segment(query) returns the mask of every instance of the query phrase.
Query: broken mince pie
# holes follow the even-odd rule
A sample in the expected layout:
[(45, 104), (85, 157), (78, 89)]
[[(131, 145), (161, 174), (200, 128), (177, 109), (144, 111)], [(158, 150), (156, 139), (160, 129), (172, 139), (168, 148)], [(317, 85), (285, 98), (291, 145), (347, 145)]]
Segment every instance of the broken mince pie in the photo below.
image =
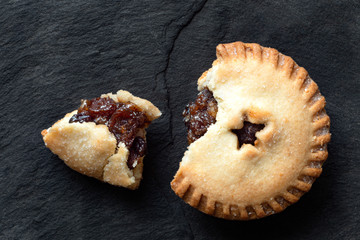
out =
[(208, 214), (227, 219), (242, 220), (261, 218), (281, 211), (298, 200), (305, 192), (309, 191), (314, 181), (322, 173), (322, 165), (328, 155), (327, 144), (330, 140), (329, 126), (330, 120), (324, 109), (326, 100), (320, 93), (317, 85), (309, 76), (306, 70), (295, 63), (291, 58), (280, 53), (274, 49), (262, 47), (257, 44), (247, 44), (240, 42), (217, 45), (217, 57), (211, 69), (205, 72), (198, 81), (199, 94), (195, 102), (188, 105), (183, 113), (188, 132), (189, 146), (171, 185), (175, 193), (190, 205)]
[(71, 168), (81, 173), (118, 186), (122, 186), (130, 189), (134, 189), (138, 188), (142, 177), (143, 165), (143, 161), (146, 151), (146, 134), (145, 130), (151, 122), (159, 117), (162, 113), (151, 102), (134, 96), (126, 91), (121, 90), (114, 94), (105, 94), (100, 97), (89, 100), (82, 100), (81, 105), (78, 109), (65, 115), (65, 117), (57, 122), (50, 128), (41, 132), (46, 146), (55, 154), (56, 154)]

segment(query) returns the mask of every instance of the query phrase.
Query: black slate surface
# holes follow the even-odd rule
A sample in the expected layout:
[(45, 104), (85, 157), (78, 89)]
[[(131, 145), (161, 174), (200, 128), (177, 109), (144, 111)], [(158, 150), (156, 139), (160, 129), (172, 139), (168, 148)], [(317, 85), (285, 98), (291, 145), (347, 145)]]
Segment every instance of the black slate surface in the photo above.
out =
[[(359, 65), (360, 11), (359, 1), (185, 1), (89, 1), (0, 1), (0, 107), (0, 187), (0, 239), (237, 239), (241, 238), (308, 239), (360, 239), (360, 212), (359, 89), (360, 69)], [(185, 128), (182, 122), (181, 112), (185, 105), (197, 95), (196, 82), (201, 73), (209, 68), (215, 57), (215, 45), (239, 40), (273, 47), (290, 56), (307, 69), (327, 100), (327, 111), (331, 118), (332, 141), (329, 147), (329, 156), (322, 175), (314, 184), (312, 190), (297, 203), (282, 213), (256, 221), (234, 222), (214, 218), (201, 213), (182, 202), (171, 190), (169, 185), (186, 148)], [(40, 134), (41, 130), (50, 126), (65, 114), (78, 106), (80, 98), (90, 98), (122, 88), (151, 101), (161, 109), (163, 117), (152, 124), (148, 131), (149, 153), (145, 160), (144, 178), (139, 190), (135, 191), (114, 187), (74, 172), (44, 146)]]

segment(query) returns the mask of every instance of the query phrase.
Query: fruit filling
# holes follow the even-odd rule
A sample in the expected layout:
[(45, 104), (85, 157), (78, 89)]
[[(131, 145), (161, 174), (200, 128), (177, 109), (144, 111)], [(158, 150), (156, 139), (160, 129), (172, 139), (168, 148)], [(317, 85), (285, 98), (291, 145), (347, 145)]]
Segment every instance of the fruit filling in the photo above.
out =
[[(187, 128), (188, 136), (187, 134), (188, 143), (190, 144), (198, 139), (204, 135), (207, 131), (208, 127), (216, 122), (216, 117), (218, 109), (217, 102), (212, 93), (207, 87), (198, 94), (198, 95), (195, 101), (188, 104), (183, 112), (184, 121)], [(254, 145), (256, 139), (255, 134), (264, 128), (265, 124), (254, 124), (244, 120), (244, 125), (242, 129), (232, 129), (231, 131), (237, 135), (239, 143), (238, 147), (240, 148), (243, 144), (250, 144)]]
[(143, 111), (137, 106), (131, 102), (123, 103), (116, 102), (108, 97), (106, 98), (96, 98), (89, 100), (82, 100), (82, 101), (77, 113), (70, 118), (69, 123), (77, 122), (81, 123), (86, 122), (93, 122), (97, 124), (102, 124), (107, 125), (109, 129), (114, 135), (118, 143), (120, 142), (124, 143), (129, 150), (129, 156), (127, 162), (128, 168), (133, 169), (135, 164), (138, 160), (138, 159), (144, 156), (146, 152), (146, 140), (143, 138), (137, 135), (140, 130), (147, 126), (150, 122)]
[(242, 128), (240, 129), (232, 129), (231, 131), (238, 136), (238, 148), (242, 148), (240, 147), (244, 144), (250, 144), (254, 145), (256, 138), (255, 133), (263, 129), (266, 126), (263, 124), (254, 124), (250, 122), (246, 121), (244, 121), (244, 124)]
[(202, 136), (207, 132), (208, 127), (212, 124), (216, 122), (216, 117), (218, 109), (217, 102), (213, 96), (212, 91), (211, 93), (207, 87), (198, 94), (197, 99), (193, 102), (188, 104), (183, 112), (184, 121), (187, 128), (188, 133), (187, 137), (189, 145), (190, 144)]

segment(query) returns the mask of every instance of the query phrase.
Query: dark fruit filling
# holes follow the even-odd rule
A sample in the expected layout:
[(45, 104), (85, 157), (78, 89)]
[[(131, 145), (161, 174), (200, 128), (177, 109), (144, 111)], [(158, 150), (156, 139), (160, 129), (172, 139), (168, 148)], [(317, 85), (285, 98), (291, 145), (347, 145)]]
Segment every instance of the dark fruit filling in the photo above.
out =
[(184, 121), (188, 131), (187, 139), (189, 144), (193, 142), (205, 134), (207, 130), (210, 125), (216, 122), (216, 117), (218, 109), (217, 106), (217, 102), (213, 96), (212, 92), (208, 91), (210, 90), (206, 88), (199, 93), (195, 102), (188, 104), (183, 112)]
[(263, 124), (254, 124), (247, 121), (244, 121), (244, 123), (243, 128), (239, 129), (232, 129), (231, 131), (237, 135), (238, 139), (238, 148), (239, 148), (244, 144), (250, 144), (254, 145), (256, 138), (255, 133), (263, 129), (266, 126)]
[[(188, 104), (183, 112), (184, 121), (187, 128), (188, 134), (187, 138), (190, 145), (193, 142), (198, 139), (206, 133), (209, 126), (216, 122), (216, 117), (218, 109), (217, 102), (207, 87), (199, 93), (195, 102)], [(238, 144), (239, 149), (243, 144), (254, 144), (256, 139), (255, 134), (264, 128), (265, 124), (254, 124), (244, 120), (244, 125), (242, 129), (234, 129), (231, 131), (238, 136), (239, 146)]]
[(127, 147), (131, 147), (139, 129), (144, 128), (149, 122), (145, 114), (135, 105), (131, 103), (126, 103), (128, 104), (123, 104), (118, 106), (116, 110), (110, 118), (107, 124), (110, 130), (115, 136), (118, 142), (123, 142)]
[(107, 125), (109, 129), (114, 135), (118, 143), (123, 142), (130, 151), (128, 161), (127, 163), (130, 169), (133, 169), (133, 164), (141, 157), (145, 155), (146, 151), (146, 141), (142, 138), (136, 135), (140, 129), (144, 128), (148, 124), (150, 123), (145, 114), (141, 109), (134, 104), (129, 102), (125, 103), (116, 103), (112, 98), (96, 98), (89, 100), (83, 100), (77, 114), (74, 115), (70, 118), (69, 123), (78, 122), (82, 123), (85, 122), (94, 122), (97, 124), (102, 124)]
[(129, 156), (127, 162), (128, 167), (131, 169), (135, 168), (133, 166), (133, 165), (138, 159), (146, 154), (147, 150), (147, 146), (146, 141), (142, 138), (138, 136), (134, 139), (132, 146), (131, 144), (131, 146)]

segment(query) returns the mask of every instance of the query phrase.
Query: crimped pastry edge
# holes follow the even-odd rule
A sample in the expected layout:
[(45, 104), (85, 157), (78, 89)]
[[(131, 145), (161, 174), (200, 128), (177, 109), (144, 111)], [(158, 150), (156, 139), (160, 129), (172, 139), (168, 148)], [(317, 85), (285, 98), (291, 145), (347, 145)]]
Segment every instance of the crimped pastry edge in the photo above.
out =
[[(294, 60), (290, 57), (282, 54), (275, 49), (263, 47), (255, 43), (234, 42), (226, 44), (219, 44), (216, 49), (217, 59), (213, 62), (213, 66), (221, 62), (231, 60), (234, 58), (246, 59), (251, 58), (257, 61), (266, 61), (284, 73), (291, 80), (295, 81), (298, 88), (307, 104), (309, 109), (312, 114), (312, 129), (313, 135), (311, 145), (311, 153), (307, 163), (301, 171), (297, 178), (289, 184), (285, 191), (275, 194), (272, 198), (264, 200), (263, 202), (245, 206), (241, 206), (234, 204), (221, 202), (210, 198), (192, 186), (190, 179), (183, 175), (179, 169), (171, 183), (171, 187), (175, 193), (187, 203), (193, 207), (207, 214), (220, 218), (232, 220), (248, 220), (262, 218), (282, 211), (299, 200), (301, 196), (310, 190), (314, 182), (320, 175), (322, 171), (322, 166), (328, 155), (327, 145), (331, 138), (330, 129), (330, 119), (325, 110), (326, 100), (321, 94), (316, 83), (310, 78), (307, 71), (302, 67), (298, 66)], [(207, 72), (206, 70), (198, 80), (199, 91), (201, 86), (206, 77)]]

